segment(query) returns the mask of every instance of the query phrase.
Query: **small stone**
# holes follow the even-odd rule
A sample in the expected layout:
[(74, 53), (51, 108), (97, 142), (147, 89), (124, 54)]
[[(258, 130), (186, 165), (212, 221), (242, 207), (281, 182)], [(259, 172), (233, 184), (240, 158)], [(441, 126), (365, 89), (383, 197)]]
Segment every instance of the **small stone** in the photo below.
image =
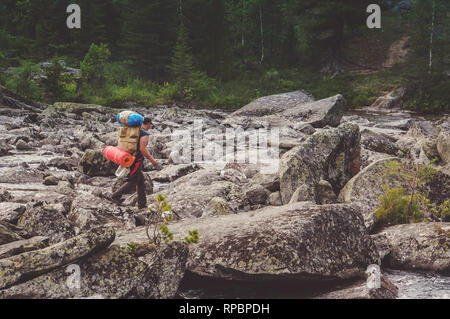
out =
[(327, 204), (333, 204), (337, 202), (337, 197), (333, 190), (332, 186), (331, 185), (328, 181), (324, 180), (320, 180), (318, 184), (317, 183), (315, 191), (316, 199), (316, 203), (320, 205)]
[(59, 180), (55, 176), (51, 175), (46, 177), (45, 178), (43, 182), (44, 185), (49, 185), (47, 186), (54, 185), (58, 185)]
[(19, 150), (30, 150), (32, 148), (29, 144), (24, 141), (20, 139), (21, 140), (17, 141), (16, 145), (16, 149)]

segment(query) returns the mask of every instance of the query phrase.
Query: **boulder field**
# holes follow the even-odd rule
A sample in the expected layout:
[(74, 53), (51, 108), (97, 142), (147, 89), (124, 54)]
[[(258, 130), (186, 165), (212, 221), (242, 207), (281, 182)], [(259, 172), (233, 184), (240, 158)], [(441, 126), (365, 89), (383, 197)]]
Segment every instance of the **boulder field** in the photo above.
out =
[[(310, 298), (396, 298), (397, 289), (383, 274), (380, 288), (369, 289), (365, 284), (368, 266), (376, 264), (385, 267), (412, 270), (429, 270), (449, 274), (449, 225), (441, 220), (374, 229), (374, 214), (384, 184), (401, 188), (401, 181), (386, 178), (384, 172), (387, 161), (406, 161), (423, 164), (434, 160), (438, 173), (431, 182), (423, 186), (423, 191), (433, 203), (440, 204), (449, 199), (448, 117), (433, 121), (400, 110), (376, 108), (377, 116), (347, 110), (345, 99), (341, 95), (319, 100), (302, 91), (291, 92), (260, 98), (232, 113), (219, 110), (186, 109), (175, 105), (164, 105), (147, 108), (129, 104), (120, 109), (66, 102), (47, 105), (32, 102), (4, 91), (4, 100), (0, 107), (0, 298), (168, 298), (181, 297), (180, 287), (185, 277), (197, 276), (203, 280), (224, 280), (235, 284), (289, 282), (303, 296)], [(148, 205), (154, 208), (155, 196), (161, 193), (172, 207), (175, 218), (168, 226), (174, 237), (169, 243), (148, 248), (137, 255), (126, 248), (131, 243), (148, 243), (144, 225), (150, 216), (150, 210), (136, 208), (136, 194), (125, 195), (120, 205), (108, 200), (109, 194), (118, 188), (123, 180), (114, 177), (117, 166), (106, 160), (101, 152), (105, 146), (117, 144), (117, 124), (114, 116), (123, 109), (130, 109), (152, 118), (153, 125), (150, 131), (149, 151), (163, 167), (160, 171), (153, 170), (149, 162), (144, 165)], [(227, 149), (222, 134), (231, 129), (240, 130), (241, 143), (250, 143), (253, 131), (273, 128), (279, 131), (278, 139), (269, 138), (267, 145), (276, 149), (277, 169), (267, 172), (261, 163), (229, 160), (229, 154), (243, 152), (239, 144)], [(186, 136), (202, 135), (200, 145), (207, 150), (225, 149), (217, 158), (221, 165), (196, 160), (194, 147), (173, 136), (180, 131)], [(183, 240), (193, 228), (199, 231), (200, 241), (189, 245)], [(319, 293), (310, 291), (312, 286), (326, 287)]]

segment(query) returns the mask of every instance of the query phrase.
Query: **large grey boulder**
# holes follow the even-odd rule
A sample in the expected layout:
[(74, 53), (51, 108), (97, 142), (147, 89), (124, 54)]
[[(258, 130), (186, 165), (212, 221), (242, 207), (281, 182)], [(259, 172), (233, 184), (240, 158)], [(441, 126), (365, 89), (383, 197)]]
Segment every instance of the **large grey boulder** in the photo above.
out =
[(407, 133), (403, 136), (399, 138), (396, 144), (406, 151), (407, 156), (419, 164), (426, 164), (435, 159), (439, 160), (440, 156), (437, 147), (437, 140), (438, 130), (435, 124), (429, 121), (409, 121), (411, 122)]
[(188, 265), (189, 270), (202, 275), (234, 279), (264, 279), (289, 277), (306, 279), (317, 276), (345, 278), (350, 277), (367, 266), (378, 261), (378, 254), (363, 226), (361, 215), (350, 206), (340, 205), (310, 206), (299, 203), (287, 206), (265, 208), (261, 210), (202, 221), (195, 224), (191, 222), (171, 227), (176, 235), (186, 234), (188, 229), (198, 229), (200, 236), (200, 242), (191, 248)]
[(299, 121), (307, 123), (317, 128), (325, 127), (327, 125), (335, 127), (339, 125), (347, 105), (346, 101), (342, 95), (336, 95), (328, 98), (290, 108), (282, 112), (281, 116), (286, 119), (293, 122), (298, 122)]
[(24, 204), (8, 202), (0, 202), (0, 221), (4, 221), (13, 224), (17, 224), (17, 223), (19, 219), (26, 210), (26, 206)]
[(149, 285), (146, 294), (148, 298), (162, 299), (173, 298), (177, 292), (181, 281), (184, 277), (188, 257), (189, 249), (186, 243), (179, 241), (174, 241), (157, 249), (156, 254), (149, 254), (144, 256), (140, 259), (149, 265), (148, 278)]
[(278, 191), (280, 188), (279, 174), (265, 174), (257, 173), (251, 178), (250, 183), (254, 185), (260, 185), (272, 192)]
[(293, 92), (285, 93), (268, 96), (259, 98), (238, 110), (234, 112), (231, 116), (262, 116), (267, 115), (276, 114), (288, 109), (293, 108), (299, 105), (314, 101), (312, 96), (302, 91), (295, 91)]
[(341, 125), (337, 128), (320, 131), (307, 138), (301, 145), (285, 153), (281, 158), (279, 171), (280, 177), (280, 190), (283, 204), (289, 203), (293, 194), (300, 186), (305, 185), (306, 193), (302, 196), (307, 200), (315, 200), (315, 188), (317, 183), (322, 179), (328, 181), (332, 186), (333, 190), (337, 195), (349, 179), (359, 172), (360, 162), (360, 134), (358, 125), (350, 122)]
[(18, 221), (18, 225), (26, 230), (30, 233), (36, 234), (36, 235), (49, 237), (49, 243), (52, 244), (67, 240), (75, 235), (75, 231), (73, 226), (57, 208), (51, 205), (46, 205), (42, 203), (37, 203), (28, 205), (26, 210)]
[(117, 206), (117, 205), (106, 199), (95, 195), (96, 188), (83, 186), (85, 187), (78, 187), (78, 189), (75, 193), (70, 209), (67, 215), (67, 218), (71, 224), (77, 228), (76, 231), (88, 231), (90, 228), (110, 223), (119, 221), (118, 216), (121, 213)]
[(450, 274), (450, 223), (418, 223), (414, 224), (407, 224), (392, 226), (384, 229), (373, 237), (383, 259), (383, 264), (391, 268), (410, 270), (429, 270), (439, 272), (446, 274)]
[(340, 192), (338, 197), (339, 201), (347, 203), (353, 202), (360, 206), (362, 214), (364, 218), (366, 226), (371, 229), (375, 223), (375, 211), (379, 204), (379, 198), (384, 192), (382, 188), (385, 185), (389, 185), (389, 187), (399, 187), (403, 186), (402, 181), (398, 178), (386, 176), (386, 164), (392, 161), (399, 161), (399, 158), (390, 157), (375, 162), (362, 170), (356, 175), (348, 181), (348, 182)]
[[(338, 204), (317, 206), (303, 203), (294, 204), (278, 207), (267, 207), (259, 210), (230, 215), (196, 219), (187, 219), (169, 226), (176, 239), (185, 237), (190, 229), (198, 229), (200, 238), (199, 243), (190, 246), (187, 269), (195, 274), (235, 280), (262, 280), (281, 279), (318, 280), (352, 278), (363, 275), (368, 265), (378, 263), (378, 254), (374, 245), (364, 226), (360, 213), (351, 206)], [(132, 240), (145, 240), (145, 229), (138, 229), (119, 234), (116, 242), (123, 244)]]
[(396, 139), (386, 134), (382, 133), (378, 133), (369, 129), (364, 129), (361, 133), (361, 145), (365, 148), (372, 151), (380, 153), (391, 154), (389, 155), (397, 156), (402, 155), (403, 152), (399, 146), (395, 144)]
[(442, 161), (446, 164), (450, 164), (450, 130), (448, 131), (441, 130), (437, 138), (437, 144), (436, 142), (437, 150)]
[(249, 201), (252, 205), (262, 205), (266, 204), (267, 201), (270, 194), (270, 192), (265, 188), (261, 185), (258, 184), (250, 186), (245, 192), (245, 195)]
[(108, 247), (115, 237), (114, 229), (102, 227), (102, 228), (93, 229), (89, 232), (52, 246), (39, 250), (26, 252), (19, 255), (0, 260), (0, 272), (3, 276), (0, 276), (0, 289), (9, 287), (23, 280), (29, 279), (56, 268), (74, 262), (83, 257), (97, 251)]
[(207, 169), (201, 169), (178, 179), (170, 184), (169, 187), (159, 192), (167, 198), (173, 209), (181, 218), (190, 217), (199, 217), (204, 214), (208, 214), (209, 209), (208, 205), (211, 199), (215, 197), (220, 197), (228, 201), (231, 208), (236, 211), (242, 206), (242, 202), (246, 200), (243, 195), (241, 187), (231, 182), (224, 180), (220, 175), (219, 171)]
[(106, 159), (101, 151), (97, 150), (87, 149), (84, 154), (80, 161), (78, 166), (78, 170), (83, 173), (90, 176), (113, 176), (117, 169), (118, 165)]

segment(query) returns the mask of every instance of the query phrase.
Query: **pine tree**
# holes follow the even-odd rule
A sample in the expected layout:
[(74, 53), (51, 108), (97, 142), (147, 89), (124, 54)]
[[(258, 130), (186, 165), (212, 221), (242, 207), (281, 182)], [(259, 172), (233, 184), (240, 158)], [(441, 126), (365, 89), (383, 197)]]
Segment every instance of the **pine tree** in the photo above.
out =
[(132, 61), (134, 66), (138, 72), (149, 77), (163, 76), (165, 72), (165, 66), (168, 62), (175, 39), (175, 33), (177, 22), (177, 0), (160, 0), (156, 1), (140, 0), (133, 0), (121, 6), (122, 16), (121, 14), (122, 24), (121, 39), (119, 43), (120, 50), (123, 57)]
[(183, 22), (181, 20), (178, 34), (178, 38), (171, 61), (171, 63), (168, 67), (172, 76), (177, 82), (179, 86), (179, 92), (180, 96), (184, 96), (185, 88), (186, 86), (191, 80), (195, 71), (192, 60), (192, 56), (190, 52), (190, 48), (188, 45), (188, 33), (186, 28)]
[(285, 0), (283, 7), (283, 11), (291, 22), (296, 30), (300, 41), (309, 46), (308, 50), (314, 50), (315, 54), (314, 58), (317, 60), (317, 52), (322, 55), (322, 61), (323, 71), (337, 72), (341, 72), (342, 49), (347, 38), (346, 31), (353, 28), (363, 27), (365, 25), (366, 11), (367, 6), (373, 1), (367, 0), (338, 0), (334, 1), (322, 0), (305, 0), (301, 1), (289, 0)]
[(450, 46), (449, 40), (450, 30), (450, 19), (448, 14), (450, 7), (447, 1), (439, 0), (430, 1), (424, 0), (417, 0), (409, 16), (410, 22), (409, 30), (410, 40), (409, 69), (408, 69), (406, 86), (407, 85), (409, 100), (408, 106), (414, 109), (427, 112), (432, 111), (449, 109), (450, 91), (450, 80), (447, 73), (450, 68), (450, 56), (449, 52)]

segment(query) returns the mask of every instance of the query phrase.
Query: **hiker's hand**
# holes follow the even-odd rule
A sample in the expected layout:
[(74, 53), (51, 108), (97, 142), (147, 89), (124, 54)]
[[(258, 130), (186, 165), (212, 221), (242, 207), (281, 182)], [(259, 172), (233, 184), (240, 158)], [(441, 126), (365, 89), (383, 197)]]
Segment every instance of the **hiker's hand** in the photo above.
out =
[(158, 171), (162, 170), (162, 166), (159, 164), (155, 165), (154, 164), (154, 169)]

